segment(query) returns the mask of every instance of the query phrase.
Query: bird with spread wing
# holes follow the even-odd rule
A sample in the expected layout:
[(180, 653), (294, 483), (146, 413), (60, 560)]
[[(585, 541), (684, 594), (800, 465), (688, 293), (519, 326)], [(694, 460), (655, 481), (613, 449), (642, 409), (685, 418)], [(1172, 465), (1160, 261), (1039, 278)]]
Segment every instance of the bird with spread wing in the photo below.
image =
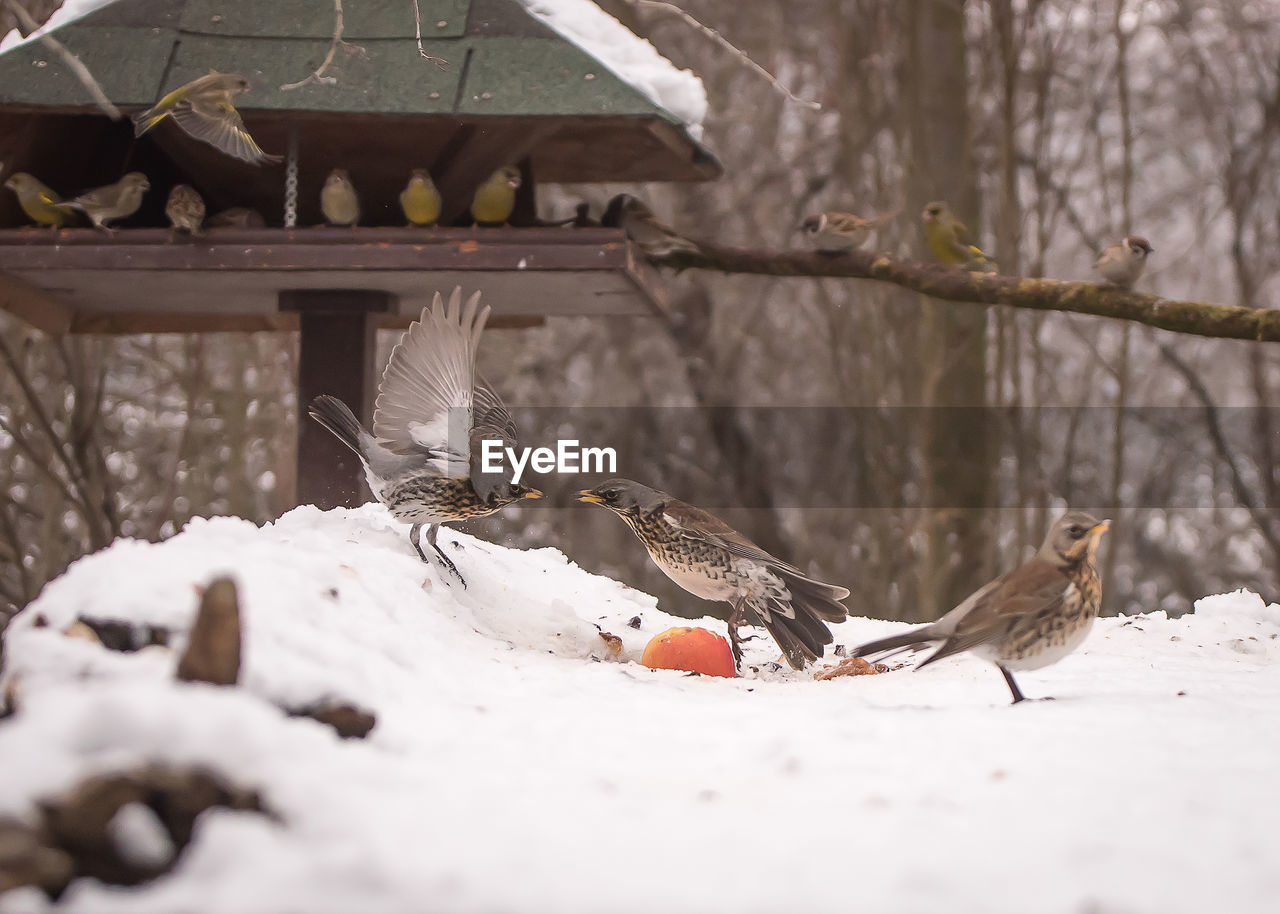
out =
[(308, 413), (361, 457), (371, 492), (397, 519), (411, 523), (410, 540), (423, 561), (429, 561), (418, 539), (423, 526), (427, 527), (426, 539), (445, 568), (465, 584), (464, 578), (436, 543), (439, 524), (491, 514), (521, 499), (542, 497), (541, 491), (513, 482), (507, 472), (483, 473), (483, 443), (487, 440), (513, 450), (519, 447), (515, 424), (496, 392), (478, 376), (475, 366), (478, 344), (491, 308), (479, 306), (479, 291), (463, 302), (461, 290), (456, 287), (446, 304), (437, 292), (432, 303), (395, 346), (381, 378), (370, 435), (344, 402), (327, 394), (315, 398)]

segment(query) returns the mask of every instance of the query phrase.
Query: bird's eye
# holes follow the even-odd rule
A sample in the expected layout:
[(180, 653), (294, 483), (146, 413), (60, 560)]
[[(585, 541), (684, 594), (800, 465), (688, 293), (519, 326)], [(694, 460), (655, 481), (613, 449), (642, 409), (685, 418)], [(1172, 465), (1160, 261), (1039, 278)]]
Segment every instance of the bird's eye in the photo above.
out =
[(1077, 524), (1074, 524), (1068, 528), (1068, 535), (1074, 539), (1079, 539), (1084, 535), (1085, 531), (1083, 527)]
[(604, 498), (611, 501), (616, 499), (619, 493), (617, 489), (608, 489), (603, 494)]

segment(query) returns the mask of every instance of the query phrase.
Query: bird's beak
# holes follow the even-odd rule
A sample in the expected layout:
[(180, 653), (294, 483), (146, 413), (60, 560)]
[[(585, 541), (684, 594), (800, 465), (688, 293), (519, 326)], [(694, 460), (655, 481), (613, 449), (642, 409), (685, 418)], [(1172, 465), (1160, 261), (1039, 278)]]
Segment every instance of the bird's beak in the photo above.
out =
[(1111, 525), (1111, 519), (1105, 519), (1093, 527), (1090, 532), (1095, 539), (1099, 538), (1108, 531)]
[(589, 503), (603, 503), (603, 499), (601, 497), (590, 490), (582, 490), (577, 493), (577, 500)]
[(539, 490), (530, 488), (520, 497), (523, 499), (534, 499), (543, 498), (544, 494)]

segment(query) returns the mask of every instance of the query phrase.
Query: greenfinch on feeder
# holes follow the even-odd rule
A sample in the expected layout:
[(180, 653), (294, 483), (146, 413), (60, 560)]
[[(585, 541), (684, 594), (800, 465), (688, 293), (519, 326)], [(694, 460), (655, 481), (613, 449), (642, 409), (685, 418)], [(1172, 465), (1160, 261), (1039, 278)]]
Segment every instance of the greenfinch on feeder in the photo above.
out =
[(78, 210), (86, 214), (96, 227), (110, 233), (109, 223), (133, 215), (140, 207), (144, 194), (151, 187), (147, 178), (142, 172), (129, 172), (115, 183), (90, 190), (71, 201), (57, 205), (67, 210)]
[(59, 195), (32, 175), (24, 172), (15, 172), (4, 182), (4, 186), (14, 192), (24, 213), (38, 225), (57, 228), (63, 226), (71, 217), (68, 211), (62, 206), (63, 200)]
[(982, 250), (971, 242), (967, 227), (958, 220), (947, 203), (943, 201), (935, 201), (927, 204), (922, 213), (928, 247), (933, 256), (942, 262), (961, 266), (972, 272), (995, 272), (997, 268), (995, 262), (989, 259)]
[(506, 223), (510, 217), (515, 205), (515, 194), (521, 183), (520, 170), (513, 166), (505, 166), (498, 169), (476, 189), (471, 206), (471, 214), (477, 223), (483, 225), (501, 225)]
[(341, 168), (335, 168), (330, 173), (321, 192), (321, 207), (324, 217), (329, 224), (337, 226), (353, 226), (358, 223), (360, 216), (360, 206), (358, 196), (346, 170)]
[(409, 224), (417, 226), (430, 226), (435, 224), (439, 218), (441, 207), (441, 196), (427, 169), (414, 169), (405, 188), (401, 192), (399, 199), (402, 210)]
[(279, 161), (280, 157), (265, 154), (248, 132), (239, 113), (232, 104), (233, 97), (250, 89), (250, 83), (245, 77), (234, 73), (225, 74), (212, 69), (208, 74), (185, 84), (167, 94), (153, 108), (133, 116), (136, 136), (141, 136), (168, 117), (192, 137), (207, 143), (233, 157), (252, 164)]

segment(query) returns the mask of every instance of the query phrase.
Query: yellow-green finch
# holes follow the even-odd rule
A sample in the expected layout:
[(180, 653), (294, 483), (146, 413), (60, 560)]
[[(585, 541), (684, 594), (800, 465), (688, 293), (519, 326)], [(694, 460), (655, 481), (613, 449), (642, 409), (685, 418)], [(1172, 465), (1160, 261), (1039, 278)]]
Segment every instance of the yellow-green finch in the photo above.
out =
[(241, 117), (232, 103), (233, 96), (249, 90), (250, 82), (241, 75), (233, 73), (224, 74), (212, 69), (209, 73), (169, 92), (153, 108), (133, 116), (136, 136), (141, 136), (168, 117), (191, 136), (207, 143), (233, 157), (252, 164), (279, 161), (279, 157), (265, 154), (247, 131)]
[(198, 234), (204, 219), (206, 210), (205, 204), (199, 193), (189, 185), (180, 184), (174, 186), (170, 192), (166, 204), (165, 212), (174, 230)]
[(329, 224), (339, 226), (353, 226), (358, 223), (360, 216), (360, 207), (357, 194), (346, 170), (336, 167), (330, 173), (321, 192), (321, 207), (324, 217)]
[(646, 204), (630, 194), (619, 194), (611, 200), (602, 217), (602, 225), (623, 228), (629, 238), (637, 244), (649, 256), (658, 257), (679, 251), (696, 253), (700, 251), (698, 246), (658, 220)]
[(70, 201), (59, 205), (64, 208), (80, 210), (86, 214), (97, 228), (110, 232), (109, 223), (133, 215), (140, 207), (144, 194), (151, 187), (147, 178), (142, 172), (130, 172), (123, 176), (118, 182), (90, 190)]
[(506, 223), (510, 217), (515, 205), (515, 194), (521, 183), (520, 170), (513, 166), (505, 166), (498, 169), (483, 183), (476, 189), (471, 206), (471, 213), (476, 222), (483, 225), (501, 225)]
[(1145, 238), (1140, 236), (1125, 236), (1121, 241), (1106, 248), (1095, 261), (1095, 267), (1109, 283), (1124, 288), (1131, 288), (1144, 271), (1147, 258), (1154, 250)]
[(71, 216), (62, 205), (62, 198), (55, 192), (33, 176), (24, 172), (15, 172), (4, 182), (4, 186), (14, 192), (24, 213), (38, 225), (57, 228), (63, 226)]
[(405, 188), (401, 193), (399, 199), (401, 207), (408, 222), (413, 225), (422, 226), (430, 226), (435, 224), (439, 217), (441, 206), (441, 196), (427, 169), (414, 169)]
[(831, 211), (808, 216), (800, 227), (806, 234), (810, 243), (818, 250), (827, 253), (838, 253), (861, 247), (868, 241), (876, 223), (853, 214)]
[(922, 213), (928, 247), (933, 256), (944, 263), (960, 265), (971, 271), (992, 272), (996, 271), (996, 264), (987, 258), (983, 251), (971, 242), (967, 227), (956, 217), (947, 203), (943, 201), (935, 201), (927, 204)]

